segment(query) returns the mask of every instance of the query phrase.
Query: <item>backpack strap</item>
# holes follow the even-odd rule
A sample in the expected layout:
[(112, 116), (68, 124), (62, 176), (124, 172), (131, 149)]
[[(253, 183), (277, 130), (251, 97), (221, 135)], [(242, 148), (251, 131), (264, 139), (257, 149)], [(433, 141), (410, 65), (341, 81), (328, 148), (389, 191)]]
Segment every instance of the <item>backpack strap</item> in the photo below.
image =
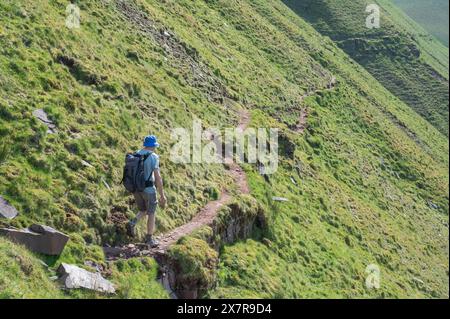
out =
[[(149, 176), (145, 183), (145, 186), (148, 187), (152, 187), (154, 186), (154, 182), (152, 181), (151, 180), (153, 172), (154, 171), (150, 172)], [(143, 163), (149, 158), (152, 153), (153, 152), (150, 152), (146, 154), (142, 157), (144, 157), (143, 162)]]

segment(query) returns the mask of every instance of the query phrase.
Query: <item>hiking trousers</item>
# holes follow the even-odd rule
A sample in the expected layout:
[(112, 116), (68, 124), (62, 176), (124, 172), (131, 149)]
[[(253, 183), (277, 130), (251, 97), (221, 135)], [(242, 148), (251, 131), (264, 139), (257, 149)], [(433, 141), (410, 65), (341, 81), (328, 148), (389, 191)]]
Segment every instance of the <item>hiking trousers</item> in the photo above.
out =
[(133, 194), (135, 199), (136, 204), (140, 212), (145, 212), (149, 215), (154, 214), (156, 213), (157, 203), (157, 197), (156, 193), (138, 192), (137, 192)]

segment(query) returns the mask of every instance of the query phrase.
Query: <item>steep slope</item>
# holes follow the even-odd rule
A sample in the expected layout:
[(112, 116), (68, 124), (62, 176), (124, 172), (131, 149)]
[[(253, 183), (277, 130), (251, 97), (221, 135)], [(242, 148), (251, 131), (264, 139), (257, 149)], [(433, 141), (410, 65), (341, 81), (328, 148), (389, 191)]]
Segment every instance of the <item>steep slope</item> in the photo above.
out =
[[(284, 2), (302, 17), (308, 21), (321, 33), (330, 37), (337, 42), (340, 47), (354, 59), (368, 70), (373, 76), (389, 90), (430, 122), (444, 134), (448, 137), (448, 124), (449, 120), (448, 105), (448, 48), (432, 37), (421, 27), (388, 0), (372, 1), (365, 0), (349, 1), (322, 0), (318, 1), (302, 0), (297, 1), (285, 0)], [(377, 3), (381, 8), (381, 22), (379, 29), (367, 29), (366, 24), (366, 19), (369, 14), (365, 12), (367, 5)]]
[[(58, 274), (42, 260), (43, 256), (36, 256), (22, 247), (0, 237), (0, 299), (14, 298), (27, 299), (53, 299), (76, 298), (104, 298), (103, 294), (80, 290), (76, 290), (63, 292), (58, 281), (53, 278)], [(108, 269), (109, 276), (118, 289), (115, 298), (168, 298), (167, 294), (156, 281), (157, 268), (153, 259), (136, 259), (128, 261), (119, 262)], [(71, 254), (66, 250), (61, 258), (62, 261), (71, 262), (78, 257), (72, 249)], [(88, 266), (80, 265), (90, 271), (95, 271)], [(54, 260), (48, 259), (46, 260), (51, 266)], [(91, 254), (86, 260), (93, 261)], [(99, 263), (103, 268), (107, 265)]]
[(449, 44), (449, 2), (446, 0), (433, 0), (425, 2), (421, 0), (393, 0), (394, 3), (404, 11), (412, 18), (420, 24), (433, 35), (444, 43), (448, 48)]
[(62, 293), (58, 290), (56, 284), (51, 281), (45, 271), (43, 266), (36, 257), (32, 256), (26, 249), (15, 245), (1, 238), (0, 239), (0, 299), (13, 298), (59, 298), (63, 297)]
[[(233, 197), (241, 192), (223, 165), (177, 164), (170, 161), (171, 129), (179, 127), (191, 128), (193, 118), (202, 119), (204, 127), (236, 127), (243, 108), (251, 112), (251, 126), (280, 128), (280, 168), (276, 175), (262, 177), (254, 165), (244, 165), (252, 195), (269, 211), (268, 230), (247, 241), (225, 246), (220, 256), (218, 289), (210, 292), (210, 296), (305, 297), (448, 297), (448, 145), (445, 137), (387, 90), (328, 39), (322, 36), (279, 1), (254, 0), (165, 1), (147, 0), (78, 2), (82, 15), (80, 30), (65, 28), (65, 2), (56, 0), (44, 2), (10, 0), (1, 2), (0, 47), (0, 137), (4, 156), (0, 156), (0, 193), (22, 213), (11, 222), (0, 221), (18, 227), (34, 222), (43, 222), (69, 233), (72, 239), (61, 257), (46, 261), (53, 267), (63, 260), (83, 265), (86, 260), (104, 263), (100, 245), (128, 243), (125, 228), (126, 220), (134, 215), (132, 202), (120, 185), (123, 154), (140, 147), (142, 136), (150, 132), (157, 134), (162, 142), (161, 163), (169, 200), (169, 208), (158, 213), (158, 233), (167, 232), (187, 223), (223, 189)], [(125, 296), (162, 296), (154, 279), (157, 267), (154, 263), (132, 259), (103, 266), (112, 268), (112, 279)], [(380, 290), (365, 290), (365, 267), (374, 262), (381, 268), (383, 281)], [(55, 134), (32, 115), (36, 109), (44, 109), (55, 124)], [(288, 203), (273, 202), (272, 195), (290, 198)], [(145, 271), (153, 274), (142, 283)]]
[[(309, 52), (338, 77), (337, 90), (306, 99), (304, 107), (309, 108), (308, 129), (304, 136), (288, 135), (296, 150), (285, 154), (279, 173), (270, 178), (269, 184), (257, 174), (249, 174), (252, 193), (274, 213), (270, 233), (261, 245), (251, 240), (224, 249), (221, 266), (221, 287), (212, 296), (273, 297), (392, 297), (447, 296), (448, 203), (448, 171), (447, 144), (442, 136), (383, 89), (379, 84), (326, 40), (315, 41), (317, 34), (306, 24), (280, 5), (263, 1), (240, 2), (233, 11), (222, 1), (217, 6), (224, 12), (234, 12), (228, 20), (235, 21), (250, 16), (256, 19), (254, 9), (265, 19), (265, 23), (276, 26), (270, 42), (265, 43), (267, 50), (278, 47), (280, 43), (294, 43)], [(380, 291), (368, 290), (364, 288), (365, 267), (374, 262), (382, 269), (383, 283)], [(440, 194), (440, 213), (434, 210), (426, 194)], [(440, 178), (428, 169), (428, 162), (436, 157)], [(280, 204), (271, 200), (271, 195), (282, 195), (290, 199), (289, 203)], [(258, 126), (270, 120), (262, 116), (254, 125)], [(248, 37), (259, 37), (258, 28), (254, 28)], [(429, 180), (425, 189), (420, 181)], [(436, 152), (428, 153), (436, 145)]]

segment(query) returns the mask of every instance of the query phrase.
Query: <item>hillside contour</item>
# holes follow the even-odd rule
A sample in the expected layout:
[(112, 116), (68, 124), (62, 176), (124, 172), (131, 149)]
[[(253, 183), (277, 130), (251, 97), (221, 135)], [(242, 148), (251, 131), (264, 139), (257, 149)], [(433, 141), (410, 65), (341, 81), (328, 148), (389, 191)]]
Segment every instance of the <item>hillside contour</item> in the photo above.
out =
[(433, 0), (428, 2), (424, 2), (420, 0), (393, 0), (394, 5), (395, 4), (403, 10), (412, 18), (421, 25), (433, 35), (441, 41), (444, 45), (449, 46), (449, 21), (448, 17), (449, 13), (449, 2), (445, 0)]
[[(309, 22), (322, 34), (328, 36), (336, 42), (346, 53), (363, 66), (382, 84), (390, 91), (431, 123), (442, 133), (448, 137), (449, 110), (448, 99), (449, 86), (448, 81), (448, 49), (438, 40), (434, 38), (418, 24), (388, 0), (371, 1), (367, 0), (346, 0), (342, 1), (330, 0), (284, 0), (285, 3), (303, 18)], [(381, 7), (380, 28), (368, 29), (366, 25), (366, 18), (370, 15), (366, 11), (366, 6), (376, 3)]]
[[(142, 137), (150, 133), (159, 136), (161, 167), (169, 203), (168, 209), (158, 211), (157, 232), (161, 237), (189, 224), (226, 191), (233, 206), (224, 206), (216, 225), (220, 231), (234, 225), (236, 220), (264, 210), (267, 225), (241, 237), (213, 243), (221, 249), (211, 250), (207, 227), (172, 244), (168, 254), (177, 258), (180, 278), (203, 285), (198, 297), (320, 298), (333, 297), (393, 298), (404, 297), (448, 298), (448, 139), (388, 90), (329, 39), (279, 1), (265, 0), (218, 0), (200, 1), (112, 0), (77, 2), (81, 12), (80, 28), (66, 28), (66, 3), (61, 1), (1, 1), (0, 7), (0, 82), (0, 195), (20, 212), (13, 220), (0, 220), (1, 226), (24, 227), (41, 222), (71, 235), (63, 254), (54, 258), (32, 255), (15, 248), (17, 255), (9, 253), (15, 245), (0, 239), (0, 287), (10, 287), (28, 276), (34, 281), (19, 290), (7, 290), (4, 297), (107, 297), (82, 291), (61, 292), (49, 279), (62, 261), (89, 268), (94, 263), (117, 287), (117, 297), (144, 298), (169, 297), (157, 280), (158, 266), (151, 256), (107, 261), (102, 247), (121, 247), (134, 241), (126, 234), (126, 222), (136, 214), (131, 198), (120, 183), (125, 153), (140, 148)], [(261, 175), (256, 165), (243, 164), (239, 170), (247, 182), (249, 194), (242, 199), (243, 190), (226, 164), (178, 164), (170, 161), (173, 128), (191, 128), (194, 119), (201, 119), (203, 127), (223, 129), (242, 125), (242, 110), (248, 110), (249, 127), (279, 129), (279, 167), (275, 175)], [(367, 266), (380, 268), (382, 281), (379, 289), (368, 289), (365, 284)], [(36, 280), (46, 281), (44, 286), (34, 284)]]

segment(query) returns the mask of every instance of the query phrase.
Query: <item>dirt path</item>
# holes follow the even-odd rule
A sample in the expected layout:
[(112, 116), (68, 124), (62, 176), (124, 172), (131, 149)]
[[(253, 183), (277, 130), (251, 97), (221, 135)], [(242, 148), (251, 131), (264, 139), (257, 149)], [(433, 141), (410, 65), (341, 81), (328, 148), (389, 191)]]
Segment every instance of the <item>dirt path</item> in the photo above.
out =
[[(299, 121), (298, 121), (296, 126), (294, 127), (294, 131), (301, 134), (304, 132), (307, 127), (307, 121), (309, 113), (307, 108), (303, 108), (300, 113)], [(321, 91), (328, 91), (333, 90), (336, 86), (336, 78), (332, 77), (326, 87), (321, 90), (317, 89), (318, 90), (313, 90), (301, 96), (301, 101), (310, 96), (312, 96), (320, 92)]]
[[(182, 237), (188, 235), (200, 227), (207, 225), (211, 225), (220, 209), (230, 201), (232, 197), (227, 191), (222, 191), (218, 200), (210, 202), (204, 207), (200, 211), (191, 221), (157, 237), (159, 241), (159, 246), (149, 250), (145, 244), (131, 244), (123, 246), (111, 247), (104, 247), (105, 254), (108, 260), (112, 260), (142, 256), (154, 256), (164, 254), (170, 246), (177, 242)], [(245, 173), (239, 165), (233, 161), (227, 164), (229, 175), (232, 177), (237, 188), (241, 194), (249, 194), (249, 189)], [(244, 130), (248, 127), (250, 120), (250, 114), (247, 110), (243, 110), (239, 112), (239, 120), (238, 128)]]
[[(199, 228), (206, 225), (211, 225), (215, 218), (219, 210), (231, 200), (231, 195), (226, 191), (222, 190), (219, 199), (208, 203), (191, 221), (157, 237), (159, 241), (159, 246), (149, 250), (146, 244), (131, 244), (123, 246), (111, 247), (104, 247), (104, 251), (108, 260), (113, 260), (123, 258), (129, 258), (141, 256), (152, 256), (163, 255), (169, 247), (178, 241), (182, 237), (188, 235)], [(249, 194), (249, 189), (245, 173), (239, 165), (233, 161), (225, 160), (228, 171), (228, 174), (232, 177), (237, 188), (241, 194)], [(308, 110), (306, 108), (301, 110), (300, 118), (294, 130), (299, 133), (303, 133), (307, 127)], [(238, 115), (239, 121), (238, 128), (244, 131), (248, 127), (250, 120), (250, 113), (246, 110), (241, 110)], [(334, 89), (336, 85), (336, 80), (334, 76), (323, 90), (328, 91)], [(315, 95), (322, 90), (314, 90), (302, 96), (301, 100), (309, 96)], [(217, 148), (222, 147), (221, 141)]]
[(308, 111), (305, 107), (303, 110), (302, 108), (300, 115), (299, 120), (294, 130), (299, 133), (303, 133), (307, 126)]
[[(230, 97), (224, 85), (204, 63), (200, 61), (197, 55), (187, 50), (187, 46), (183, 43), (168, 29), (154, 21), (140, 10), (134, 3), (123, 0), (117, 0), (116, 5), (117, 9), (122, 13), (124, 18), (128, 21), (140, 32), (144, 35), (149, 37), (158, 43), (171, 58), (174, 68), (185, 71), (185, 78), (191, 85), (200, 89), (207, 95), (209, 100), (219, 102)], [(182, 237), (191, 233), (202, 226), (211, 224), (215, 218), (219, 210), (230, 201), (231, 195), (225, 191), (222, 191), (218, 200), (210, 202), (189, 222), (167, 233), (158, 236), (159, 246), (154, 249), (148, 250), (146, 245), (140, 244), (130, 244), (125, 246), (111, 247), (104, 247), (104, 251), (107, 259), (129, 258), (139, 256), (153, 256), (166, 253), (167, 249)], [(226, 161), (226, 165), (229, 174), (233, 179), (236, 186), (240, 193), (248, 194), (249, 190), (245, 174), (237, 163)], [(244, 109), (239, 112), (239, 121), (238, 128), (245, 130), (250, 122), (250, 113)]]

